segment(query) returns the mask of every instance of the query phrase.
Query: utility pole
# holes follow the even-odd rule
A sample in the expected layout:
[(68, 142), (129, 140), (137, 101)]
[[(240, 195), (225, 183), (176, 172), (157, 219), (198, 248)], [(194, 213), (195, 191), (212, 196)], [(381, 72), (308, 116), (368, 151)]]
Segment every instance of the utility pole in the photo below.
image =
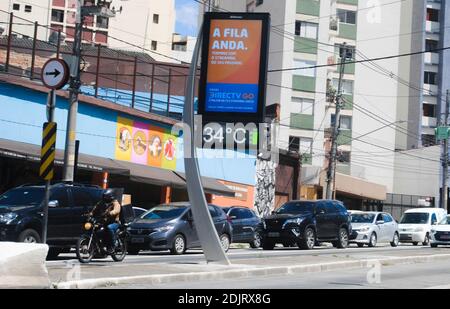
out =
[[(441, 144), (443, 148), (442, 154), (443, 152), (442, 165), (443, 169), (442, 180), (441, 206), (442, 209), (448, 210), (448, 204), (447, 206), (448, 198), (448, 179), (449, 157), (449, 150), (448, 152), (449, 143), (448, 134), (446, 139), (445, 138)], [(444, 127), (448, 128), (449, 124), (448, 122), (449, 116), (450, 95), (450, 91), (448, 89), (446, 93), (446, 97), (445, 114), (443, 124)]]
[(342, 99), (342, 90), (343, 76), (345, 71), (345, 67), (347, 56), (347, 51), (346, 42), (343, 45), (343, 55), (341, 55), (340, 67), (340, 71), (338, 85), (338, 89), (337, 94), (335, 100), (336, 103), (335, 122), (332, 128), (332, 137), (327, 173), (327, 180), (326, 195), (326, 199), (333, 199), (334, 182), (336, 170), (337, 148), (337, 139), (340, 132), (340, 128), (341, 110), (343, 106)]
[(63, 176), (63, 181), (73, 182), (74, 178), (75, 158), (76, 148), (75, 144), (76, 140), (77, 116), (78, 112), (78, 99), (81, 83), (80, 65), (83, 24), (82, 7), (84, 3), (84, 0), (78, 0), (77, 5), (76, 22), (74, 40), (73, 44), (70, 82), (69, 93), (70, 91), (69, 100), (69, 109), (67, 121), (66, 136), (64, 157)]

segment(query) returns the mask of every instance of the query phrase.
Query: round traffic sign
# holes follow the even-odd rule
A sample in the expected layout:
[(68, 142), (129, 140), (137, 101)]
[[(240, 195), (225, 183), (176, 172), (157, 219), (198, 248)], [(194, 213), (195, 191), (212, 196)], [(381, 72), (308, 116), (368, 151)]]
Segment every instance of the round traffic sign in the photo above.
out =
[(69, 76), (69, 68), (67, 64), (64, 60), (58, 59), (49, 59), (44, 65), (41, 74), (41, 79), (44, 85), (48, 88), (56, 90), (57, 89), (61, 89), (68, 82)]

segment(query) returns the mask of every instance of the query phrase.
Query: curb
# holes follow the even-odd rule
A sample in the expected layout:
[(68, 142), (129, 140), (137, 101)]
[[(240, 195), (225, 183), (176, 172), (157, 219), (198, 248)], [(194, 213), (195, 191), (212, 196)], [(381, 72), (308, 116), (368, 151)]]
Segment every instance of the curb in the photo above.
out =
[(58, 283), (53, 283), (51, 288), (58, 289), (90, 289), (114, 286), (124, 284), (147, 284), (152, 285), (172, 283), (187, 282), (203, 280), (213, 280), (234, 279), (260, 277), (274, 275), (289, 275), (303, 273), (314, 273), (345, 269), (372, 268), (377, 265), (388, 266), (402, 264), (427, 263), (442, 260), (450, 259), (450, 254), (438, 254), (440, 255), (397, 257), (348, 261), (301, 265), (268, 267), (252, 267), (218, 271), (200, 272), (195, 272), (176, 274), (164, 274), (109, 278), (88, 279)]

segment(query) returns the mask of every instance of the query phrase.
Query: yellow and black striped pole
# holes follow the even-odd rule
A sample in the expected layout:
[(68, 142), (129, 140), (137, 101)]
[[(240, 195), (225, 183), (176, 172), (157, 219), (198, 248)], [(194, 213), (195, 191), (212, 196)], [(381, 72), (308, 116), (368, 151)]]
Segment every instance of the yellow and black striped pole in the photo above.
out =
[(45, 122), (43, 128), (42, 145), (41, 152), (40, 175), (44, 180), (49, 181), (53, 179), (54, 175), (55, 146), (56, 142), (57, 125), (56, 122)]
[[(42, 144), (41, 153), (40, 172), (40, 176), (46, 181), (45, 188), (45, 194), (43, 216), (42, 243), (46, 243), (47, 239), (48, 212), (50, 193), (50, 183), (54, 176), (54, 167), (56, 138), (57, 130), (57, 126), (56, 122), (49, 121), (49, 122), (44, 123), (43, 129)], [(53, 111), (51, 111), (51, 117), (49, 118), (53, 118)], [(52, 93), (50, 96), (50, 100), (52, 100)]]

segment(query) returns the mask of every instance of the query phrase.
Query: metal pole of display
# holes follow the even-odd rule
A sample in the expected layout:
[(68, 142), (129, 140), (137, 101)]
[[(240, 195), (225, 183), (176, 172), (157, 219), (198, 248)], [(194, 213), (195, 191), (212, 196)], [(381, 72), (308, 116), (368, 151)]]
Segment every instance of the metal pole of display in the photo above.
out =
[(196, 228), (205, 257), (208, 263), (214, 263), (226, 265), (231, 265), (223, 249), (210, 214), (202, 185), (198, 162), (196, 157), (194, 117), (194, 101), (197, 64), (199, 59), (202, 42), (202, 26), (199, 32), (198, 39), (193, 54), (186, 85), (186, 99), (184, 108), (183, 119), (185, 126), (191, 130), (183, 133), (184, 142), (186, 181), (194, 222), (196, 222)]

